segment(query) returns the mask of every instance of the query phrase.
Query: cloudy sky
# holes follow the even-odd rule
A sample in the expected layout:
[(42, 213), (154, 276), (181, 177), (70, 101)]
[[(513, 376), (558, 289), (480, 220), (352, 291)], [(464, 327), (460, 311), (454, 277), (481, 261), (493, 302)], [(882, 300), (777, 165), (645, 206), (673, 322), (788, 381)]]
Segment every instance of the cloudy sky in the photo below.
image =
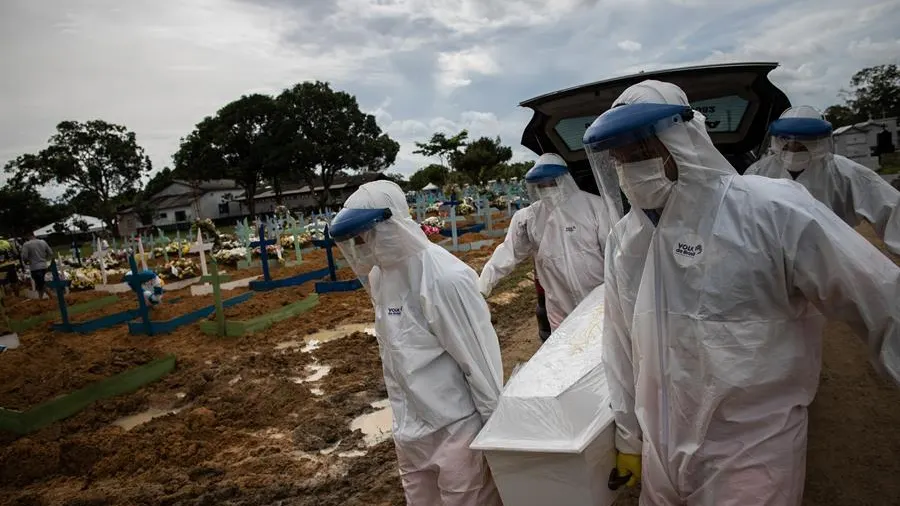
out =
[(876, 64), (897, 62), (900, 57), (900, 0), (721, 1), (717, 0), (45, 0), (1, 0), (0, 11), (0, 165), (19, 154), (42, 149), (58, 121), (102, 118), (134, 129), (157, 169), (170, 164), (179, 140), (199, 121), (239, 95), (254, 92), (275, 93), (299, 81), (319, 79), (356, 95), (360, 103), (402, 147), (394, 171), (409, 174), (427, 161), (412, 153), (414, 141), (424, 140), (437, 130), (455, 132), (466, 127), (472, 137), (500, 135), (505, 143), (514, 146), (517, 160), (534, 157), (517, 143), (530, 114), (517, 106), (520, 101), (556, 89), (639, 71), (695, 64), (740, 61), (778, 61), (783, 65), (770, 76), (794, 101), (823, 108), (837, 101), (837, 94), (857, 69)]

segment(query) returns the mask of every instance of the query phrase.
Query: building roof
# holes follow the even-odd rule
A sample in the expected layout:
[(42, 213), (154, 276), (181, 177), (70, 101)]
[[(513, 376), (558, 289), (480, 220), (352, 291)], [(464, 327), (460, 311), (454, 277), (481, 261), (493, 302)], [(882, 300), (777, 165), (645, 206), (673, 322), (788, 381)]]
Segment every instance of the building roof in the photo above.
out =
[(888, 124), (886, 121), (895, 118), (886, 118), (881, 120), (871, 120), (850, 125), (843, 126), (838, 128), (833, 131), (833, 135), (840, 135), (850, 130), (854, 129), (862, 131), (866, 131), (869, 127), (886, 128)]
[[(216, 179), (214, 180), (201, 181), (195, 187), (201, 190), (207, 191), (222, 190), (238, 189), (240, 188), (234, 179)], [(192, 182), (180, 179), (176, 179), (172, 182), (183, 184), (189, 186), (195, 186)]]
[(55, 227), (56, 223), (62, 223), (66, 229), (68, 229), (70, 234), (75, 233), (82, 233), (81, 229), (77, 226), (79, 222), (83, 222), (87, 224), (88, 228), (85, 232), (95, 232), (103, 230), (105, 226), (104, 222), (98, 218), (90, 216), (77, 214), (73, 214), (64, 220), (52, 223), (34, 231), (34, 235), (38, 237), (45, 237), (56, 232)]
[[(330, 186), (329, 190), (338, 190), (350, 187), (360, 186), (365, 183), (378, 180), (386, 179), (385, 175), (381, 173), (365, 173), (357, 175), (335, 179)], [(283, 186), (281, 194), (283, 196), (300, 195), (310, 193), (310, 187), (307, 183), (303, 185), (287, 185)], [(275, 191), (268, 186), (264, 190), (257, 193), (253, 199), (256, 201), (275, 198)], [(321, 180), (317, 178), (318, 183), (313, 190), (316, 192), (320, 192), (324, 190)], [(234, 200), (241, 201), (245, 201), (246, 197), (243, 193), (239, 196), (235, 195)]]

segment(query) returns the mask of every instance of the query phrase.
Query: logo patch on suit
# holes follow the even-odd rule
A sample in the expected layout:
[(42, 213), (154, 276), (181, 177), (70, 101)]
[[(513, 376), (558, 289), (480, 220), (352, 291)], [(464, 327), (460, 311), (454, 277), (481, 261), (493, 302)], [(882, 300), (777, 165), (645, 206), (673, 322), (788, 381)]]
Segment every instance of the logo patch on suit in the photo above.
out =
[(673, 251), (676, 262), (683, 267), (688, 267), (698, 263), (703, 254), (704, 248), (702, 239), (697, 234), (687, 234), (676, 242)]
[(388, 307), (388, 315), (391, 316), (400, 316), (402, 313), (402, 306), (400, 307)]
[(565, 227), (565, 231), (568, 232), (573, 232), (576, 230), (576, 226), (574, 225), (570, 225)]

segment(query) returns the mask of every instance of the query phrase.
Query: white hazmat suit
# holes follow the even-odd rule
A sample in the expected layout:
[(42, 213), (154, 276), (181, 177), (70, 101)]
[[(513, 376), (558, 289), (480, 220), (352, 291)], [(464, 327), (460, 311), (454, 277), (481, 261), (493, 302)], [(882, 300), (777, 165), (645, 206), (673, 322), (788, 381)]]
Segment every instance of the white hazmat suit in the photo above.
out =
[[(595, 288), (603, 283), (604, 245), (611, 226), (602, 198), (580, 190), (566, 168), (564, 160), (556, 154), (543, 154), (526, 176), (526, 183), (534, 203), (513, 215), (504, 242), (498, 246), (483, 269), (478, 283), (483, 295), (488, 296), (493, 288), (522, 261), (534, 256), (537, 275), (545, 293), (547, 314), (551, 329), (555, 330), (572, 310)], [(550, 187), (544, 185), (548, 172), (554, 184)]]
[[(617, 427), (616, 448), (623, 454), (642, 454), (642, 506), (797, 506), (801, 502), (805, 472), (807, 409), (818, 387), (824, 314), (847, 321), (867, 343), (875, 366), (900, 382), (900, 269), (795, 183), (758, 177), (740, 177), (715, 148), (705, 129), (703, 115), (688, 110), (688, 117), (654, 133), (665, 149), (657, 156), (670, 157), (677, 167), (677, 181), (649, 199), (640, 186), (664, 188), (651, 174), (628, 174), (629, 165), (617, 167), (618, 175), (596, 174), (607, 193), (611, 176), (630, 180), (621, 185), (633, 208), (612, 229), (607, 245), (604, 360)], [(600, 124), (630, 110), (619, 104), (689, 104), (683, 90), (668, 83), (647, 80), (625, 90), (612, 109), (597, 119), (584, 137), (594, 171), (608, 171), (600, 151), (590, 149), (592, 140), (600, 147)], [(656, 226), (637, 201), (661, 203)], [(617, 191), (609, 195), (610, 202), (620, 198)]]
[[(475, 506), (500, 504), (499, 496), (482, 453), (469, 449), (469, 445), (495, 409), (502, 386), (502, 366), (498, 339), (491, 324), (489, 308), (477, 290), (477, 277), (472, 269), (441, 247), (431, 243), (410, 216), (403, 192), (394, 182), (378, 181), (363, 185), (347, 199), (341, 212), (335, 217), (331, 230), (343, 253), (370, 291), (376, 315), (376, 329), (387, 391), (393, 414), (393, 435), (407, 503), (414, 506), (454, 505)], [(388, 211), (366, 224), (366, 212)]]
[[(864, 219), (872, 223), (877, 234), (894, 254), (900, 254), (900, 192), (870, 169), (845, 157), (833, 153), (833, 145), (830, 129), (827, 136), (815, 139), (797, 139), (795, 143), (806, 148), (798, 152), (787, 149), (792, 142), (785, 136), (773, 135), (769, 154), (748, 168), (744, 175), (758, 175), (772, 178), (793, 179), (804, 186), (815, 198), (827, 206), (850, 226), (855, 227)], [(781, 115), (781, 119), (794, 118), (809, 118), (824, 122), (823, 116), (810, 106), (801, 106), (788, 109)]]

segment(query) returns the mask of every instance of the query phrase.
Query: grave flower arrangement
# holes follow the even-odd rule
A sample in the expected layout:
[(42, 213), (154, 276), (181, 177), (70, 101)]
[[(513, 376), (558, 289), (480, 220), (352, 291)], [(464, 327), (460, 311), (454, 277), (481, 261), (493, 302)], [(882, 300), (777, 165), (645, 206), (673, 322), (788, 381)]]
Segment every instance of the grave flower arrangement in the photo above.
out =
[(432, 236), (440, 233), (440, 228), (428, 225), (423, 224), (422, 223), (421, 228), (426, 235), (427, 236)]
[(434, 227), (440, 229), (445, 226), (444, 220), (437, 216), (433, 216), (425, 219), (422, 224), (427, 226)]
[(213, 256), (219, 264), (236, 265), (240, 260), (244, 260), (246, 255), (246, 249), (242, 246), (236, 246), (238, 247), (224, 248), (213, 253)]
[(164, 280), (181, 280), (196, 277), (201, 275), (200, 269), (196, 262), (187, 258), (181, 258), (167, 263), (159, 274)]

